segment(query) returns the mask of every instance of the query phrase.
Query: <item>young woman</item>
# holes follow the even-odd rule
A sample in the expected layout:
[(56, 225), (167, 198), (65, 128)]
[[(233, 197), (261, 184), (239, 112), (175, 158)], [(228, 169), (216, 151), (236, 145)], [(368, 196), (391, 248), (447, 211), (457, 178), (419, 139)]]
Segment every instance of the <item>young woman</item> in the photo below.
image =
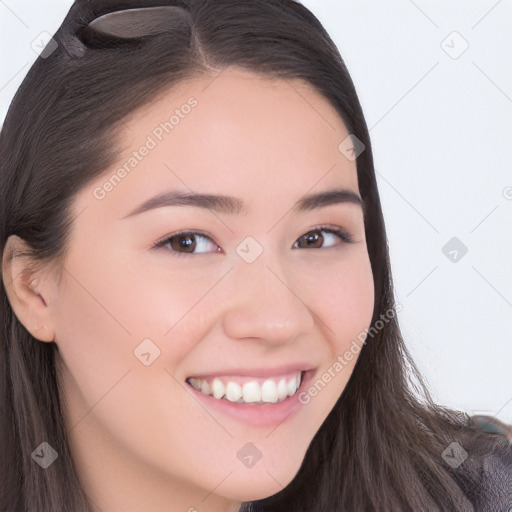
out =
[(82, 0), (75, 3), (58, 32), (27, 75), (10, 108), (0, 136), (0, 246), (2, 250), (1, 381), (1, 510), (50, 512), (305, 511), (500, 511), (512, 508), (512, 448), (505, 435), (490, 435), (470, 426), (466, 416), (433, 404), (402, 341), (397, 320), (385, 231), (368, 132), (353, 84), (335, 45), (314, 15), (294, 0), (183, 0), (174, 2)]

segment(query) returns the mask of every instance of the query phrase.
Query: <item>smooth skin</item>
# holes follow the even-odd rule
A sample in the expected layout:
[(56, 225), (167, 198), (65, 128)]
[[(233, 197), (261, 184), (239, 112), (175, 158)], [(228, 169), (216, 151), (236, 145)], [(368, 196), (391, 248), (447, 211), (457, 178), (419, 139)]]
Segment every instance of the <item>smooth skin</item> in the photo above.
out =
[[(359, 194), (356, 165), (337, 149), (348, 133), (339, 115), (323, 97), (300, 80), (270, 80), (236, 68), (227, 68), (216, 78), (209, 76), (185, 81), (124, 120), (119, 161), (80, 192), (73, 202), (74, 220), (71, 240), (59, 278), (49, 265), (35, 275), (23, 274), (27, 260), (8, 257), (20, 240), (11, 236), (3, 258), (3, 279), (16, 315), (37, 340), (57, 343), (61, 385), (72, 449), (84, 489), (98, 511), (109, 512), (234, 512), (242, 502), (264, 498), (281, 490), (297, 474), (309, 444), (342, 393), (358, 357), (354, 357), (317, 395), (277, 427), (258, 427), (205, 408), (192, 395), (185, 378), (232, 367), (241, 368), (272, 367), (304, 360), (315, 367), (318, 379), (371, 323), (374, 303), (374, 283), (366, 244), (362, 208), (348, 201), (294, 214), (292, 207), (303, 195), (343, 188)], [(241, 200), (248, 212), (235, 214), (188, 206), (168, 206), (128, 215), (148, 198), (171, 190), (232, 196)], [(198, 104), (101, 200), (93, 194), (146, 142), (149, 135), (193, 96)], [(180, 231), (202, 231), (212, 240), (196, 234), (194, 249), (181, 249), (176, 241), (155, 249), (152, 245)], [(160, 356), (146, 367), (133, 353), (145, 338), (159, 348)], [(264, 250), (251, 264), (244, 260), (236, 249), (250, 235)], [(240, 462), (236, 453), (251, 441), (263, 456), (251, 469)], [(304, 235), (322, 225), (341, 228), (351, 235), (355, 243), (346, 243), (336, 235), (318, 229), (312, 243)]]

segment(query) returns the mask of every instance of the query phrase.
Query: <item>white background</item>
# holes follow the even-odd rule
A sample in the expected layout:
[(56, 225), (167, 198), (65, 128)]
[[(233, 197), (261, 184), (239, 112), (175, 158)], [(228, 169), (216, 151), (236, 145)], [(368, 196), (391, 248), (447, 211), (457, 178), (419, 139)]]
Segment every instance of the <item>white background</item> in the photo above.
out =
[[(466, 0), (445, 2), (421, 0), (368, 1), (306, 0), (302, 2), (320, 19), (339, 48), (357, 88), (371, 134), (390, 247), (396, 297), (403, 307), (399, 316), (406, 341), (438, 402), (470, 412), (485, 411), (512, 423), (512, 240), (512, 30), (512, 0)], [(0, 0), (0, 123), (4, 119), (10, 100), (37, 55), (30, 45), (43, 30), (54, 34), (73, 2), (69, 0), (49, 1)], [(441, 250), (451, 237), (457, 237), (469, 250), (454, 263)]]

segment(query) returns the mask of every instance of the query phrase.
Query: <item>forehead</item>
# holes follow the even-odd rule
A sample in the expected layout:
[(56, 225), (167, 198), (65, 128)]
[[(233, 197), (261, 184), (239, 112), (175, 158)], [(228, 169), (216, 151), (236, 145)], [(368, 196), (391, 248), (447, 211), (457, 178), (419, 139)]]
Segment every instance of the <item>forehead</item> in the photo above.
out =
[(339, 186), (358, 191), (356, 164), (339, 151), (339, 145), (349, 134), (341, 118), (331, 104), (308, 84), (300, 80), (267, 78), (236, 68), (229, 68), (216, 75), (190, 79), (161, 94), (153, 101), (125, 119), (119, 141), (122, 156), (93, 186), (103, 183), (119, 169), (124, 167), (122, 188), (117, 186), (108, 194), (111, 205), (123, 198), (133, 205), (156, 193), (175, 188), (251, 198), (264, 196), (267, 201), (277, 201), (285, 195), (299, 197), (316, 187), (316, 191)]

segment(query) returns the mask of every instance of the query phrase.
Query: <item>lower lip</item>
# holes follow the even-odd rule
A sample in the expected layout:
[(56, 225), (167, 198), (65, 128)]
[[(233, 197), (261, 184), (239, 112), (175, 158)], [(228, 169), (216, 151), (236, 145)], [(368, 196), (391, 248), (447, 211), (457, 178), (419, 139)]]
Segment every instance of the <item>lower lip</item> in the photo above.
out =
[(197, 390), (190, 384), (186, 383), (195, 397), (203, 404), (210, 409), (218, 411), (227, 416), (254, 426), (267, 427), (276, 426), (292, 418), (302, 405), (298, 399), (299, 395), (307, 386), (312, 379), (313, 375), (313, 370), (304, 372), (300, 387), (293, 396), (287, 398), (281, 402), (261, 405), (245, 404), (230, 401), (226, 399), (217, 399), (210, 395), (207, 395)]

